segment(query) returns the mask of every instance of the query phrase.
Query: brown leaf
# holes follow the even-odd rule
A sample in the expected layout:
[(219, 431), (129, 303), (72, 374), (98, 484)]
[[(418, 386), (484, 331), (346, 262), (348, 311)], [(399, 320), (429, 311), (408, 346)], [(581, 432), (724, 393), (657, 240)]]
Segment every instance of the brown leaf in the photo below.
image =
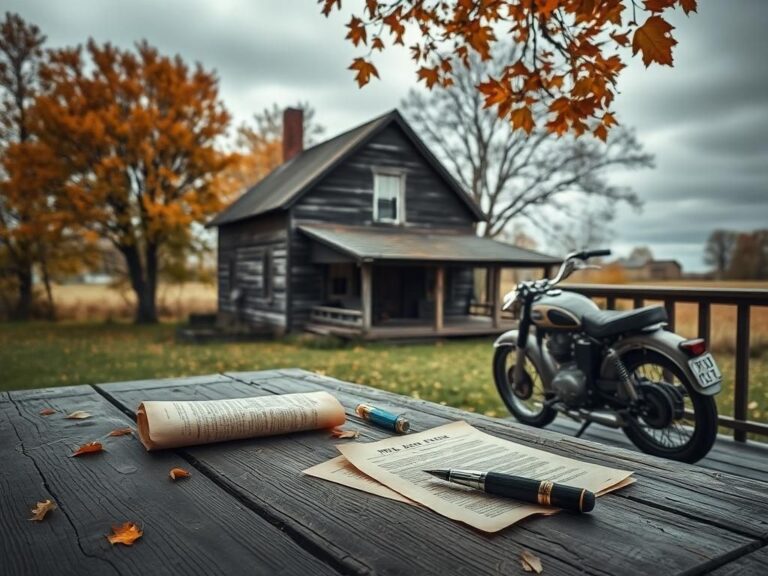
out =
[(345, 430), (337, 427), (331, 430), (331, 437), (341, 439), (354, 439), (359, 437), (359, 431), (353, 430)]
[(45, 408), (39, 412), (40, 415), (47, 416), (56, 413), (56, 411), (50, 408)]
[(370, 80), (371, 76), (379, 77), (377, 69), (372, 63), (365, 60), (364, 58), (359, 57), (354, 59), (353, 63), (349, 67), (350, 70), (356, 71), (355, 80), (358, 84), (361, 87), (367, 84)]
[(91, 414), (87, 412), (83, 411), (75, 411), (66, 416), (67, 419), (85, 419), (91, 417)]
[(522, 550), (520, 557), (520, 562), (523, 569), (527, 572), (534, 572), (538, 574), (542, 573), (543, 569), (540, 558), (534, 554), (527, 550)]
[(131, 435), (132, 434), (132, 430), (129, 426), (124, 428), (119, 428), (112, 431), (108, 434), (108, 436), (113, 437), (115, 437), (127, 435)]
[(191, 476), (190, 472), (184, 469), (176, 467), (170, 470), (169, 476), (172, 480), (176, 480), (182, 478), (186, 478)]
[(53, 510), (57, 507), (55, 503), (51, 500), (46, 500), (41, 502), (38, 502), (35, 508), (31, 510), (33, 516), (28, 520), (33, 521), (42, 521), (48, 513)]
[(644, 24), (634, 32), (632, 45), (633, 49), (633, 55), (640, 51), (642, 52), (642, 59), (646, 67), (655, 62), (664, 65), (672, 66), (673, 62), (672, 51), (672, 47), (678, 43), (672, 38), (670, 34), (674, 27), (661, 17), (655, 15), (648, 18)]
[(97, 442), (92, 442), (81, 445), (71, 456), (75, 457), (87, 454), (96, 453), (103, 451), (103, 447), (101, 443)]
[(670, 7), (675, 4), (677, 0), (644, 0), (645, 9), (652, 12), (662, 12)]
[(127, 546), (131, 546), (139, 538), (143, 535), (143, 531), (134, 523), (130, 522), (126, 522), (120, 526), (113, 526), (112, 531), (114, 532), (106, 537), (112, 545), (119, 544), (123, 544)]
[(697, 12), (697, 0), (679, 0), (679, 3), (687, 16), (691, 12)]

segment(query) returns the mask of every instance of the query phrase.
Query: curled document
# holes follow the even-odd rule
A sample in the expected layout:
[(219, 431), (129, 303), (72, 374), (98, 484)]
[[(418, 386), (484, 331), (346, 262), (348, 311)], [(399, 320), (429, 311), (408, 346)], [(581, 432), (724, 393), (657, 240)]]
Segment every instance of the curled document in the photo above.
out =
[(346, 418), (344, 408), (335, 397), (327, 392), (306, 393), (207, 401), (149, 401), (141, 403), (137, 410), (137, 425), (140, 439), (147, 450), (163, 449), (295, 432), (315, 429), (330, 428), (343, 424)]

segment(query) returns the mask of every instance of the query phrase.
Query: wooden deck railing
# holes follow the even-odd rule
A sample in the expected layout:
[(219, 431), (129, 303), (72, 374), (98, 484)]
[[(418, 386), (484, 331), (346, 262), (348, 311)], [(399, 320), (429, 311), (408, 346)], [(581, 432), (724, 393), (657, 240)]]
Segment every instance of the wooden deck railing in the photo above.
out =
[(586, 284), (569, 284), (562, 287), (584, 294), (592, 298), (605, 298), (607, 309), (616, 308), (616, 300), (630, 300), (635, 308), (642, 307), (648, 301), (661, 301), (667, 310), (669, 321), (668, 329), (675, 331), (675, 309), (677, 303), (693, 303), (698, 305), (698, 335), (709, 342), (711, 329), (711, 305), (736, 306), (734, 397), (733, 417), (719, 416), (720, 425), (734, 430), (734, 440), (742, 442), (746, 441), (748, 432), (768, 436), (768, 423), (748, 421), (750, 344), (750, 324), (752, 307), (768, 307), (768, 290), (754, 289), (725, 289), (608, 285)]
[(358, 328), (362, 328), (363, 323), (362, 318), (362, 313), (360, 310), (321, 306), (312, 307), (311, 314), (311, 320), (320, 323), (331, 324), (348, 327)]

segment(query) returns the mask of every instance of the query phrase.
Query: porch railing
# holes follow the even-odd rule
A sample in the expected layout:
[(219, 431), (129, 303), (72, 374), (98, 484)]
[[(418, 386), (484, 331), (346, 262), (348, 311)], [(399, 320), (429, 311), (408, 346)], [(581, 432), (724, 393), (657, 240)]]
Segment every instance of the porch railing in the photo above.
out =
[(748, 432), (768, 436), (768, 423), (748, 421), (750, 356), (750, 334), (751, 312), (754, 307), (768, 307), (768, 290), (760, 289), (697, 288), (608, 285), (588, 284), (567, 284), (567, 289), (581, 293), (592, 298), (604, 298), (607, 309), (615, 308), (617, 300), (630, 300), (634, 308), (643, 307), (647, 301), (661, 301), (667, 310), (670, 330), (675, 330), (675, 312), (677, 303), (692, 303), (698, 305), (698, 336), (710, 341), (711, 329), (711, 305), (730, 305), (736, 308), (734, 397), (733, 417), (719, 416), (719, 425), (733, 430), (734, 440), (741, 442), (746, 441)]
[(312, 308), (310, 316), (311, 320), (319, 323), (330, 324), (347, 327), (356, 328), (362, 328), (363, 323), (362, 314), (360, 310), (321, 306), (317, 306)]

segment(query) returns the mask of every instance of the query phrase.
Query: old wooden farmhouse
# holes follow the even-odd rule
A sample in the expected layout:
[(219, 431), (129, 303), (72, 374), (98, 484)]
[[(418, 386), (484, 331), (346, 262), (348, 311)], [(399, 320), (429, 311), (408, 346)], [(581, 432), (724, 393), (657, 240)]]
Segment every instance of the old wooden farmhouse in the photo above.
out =
[[(475, 235), (475, 224), (484, 218), (483, 212), (433, 155), (396, 110), (310, 148), (303, 150), (302, 111), (290, 108), (284, 113), (283, 164), (246, 192), (208, 225), (218, 227), (218, 300), (219, 322), (283, 332), (304, 330), (347, 337), (382, 338), (492, 334), (505, 328), (500, 311), (501, 267), (547, 267), (557, 262), (551, 257)], [(477, 290), (478, 279), (485, 279), (482, 290)]]

